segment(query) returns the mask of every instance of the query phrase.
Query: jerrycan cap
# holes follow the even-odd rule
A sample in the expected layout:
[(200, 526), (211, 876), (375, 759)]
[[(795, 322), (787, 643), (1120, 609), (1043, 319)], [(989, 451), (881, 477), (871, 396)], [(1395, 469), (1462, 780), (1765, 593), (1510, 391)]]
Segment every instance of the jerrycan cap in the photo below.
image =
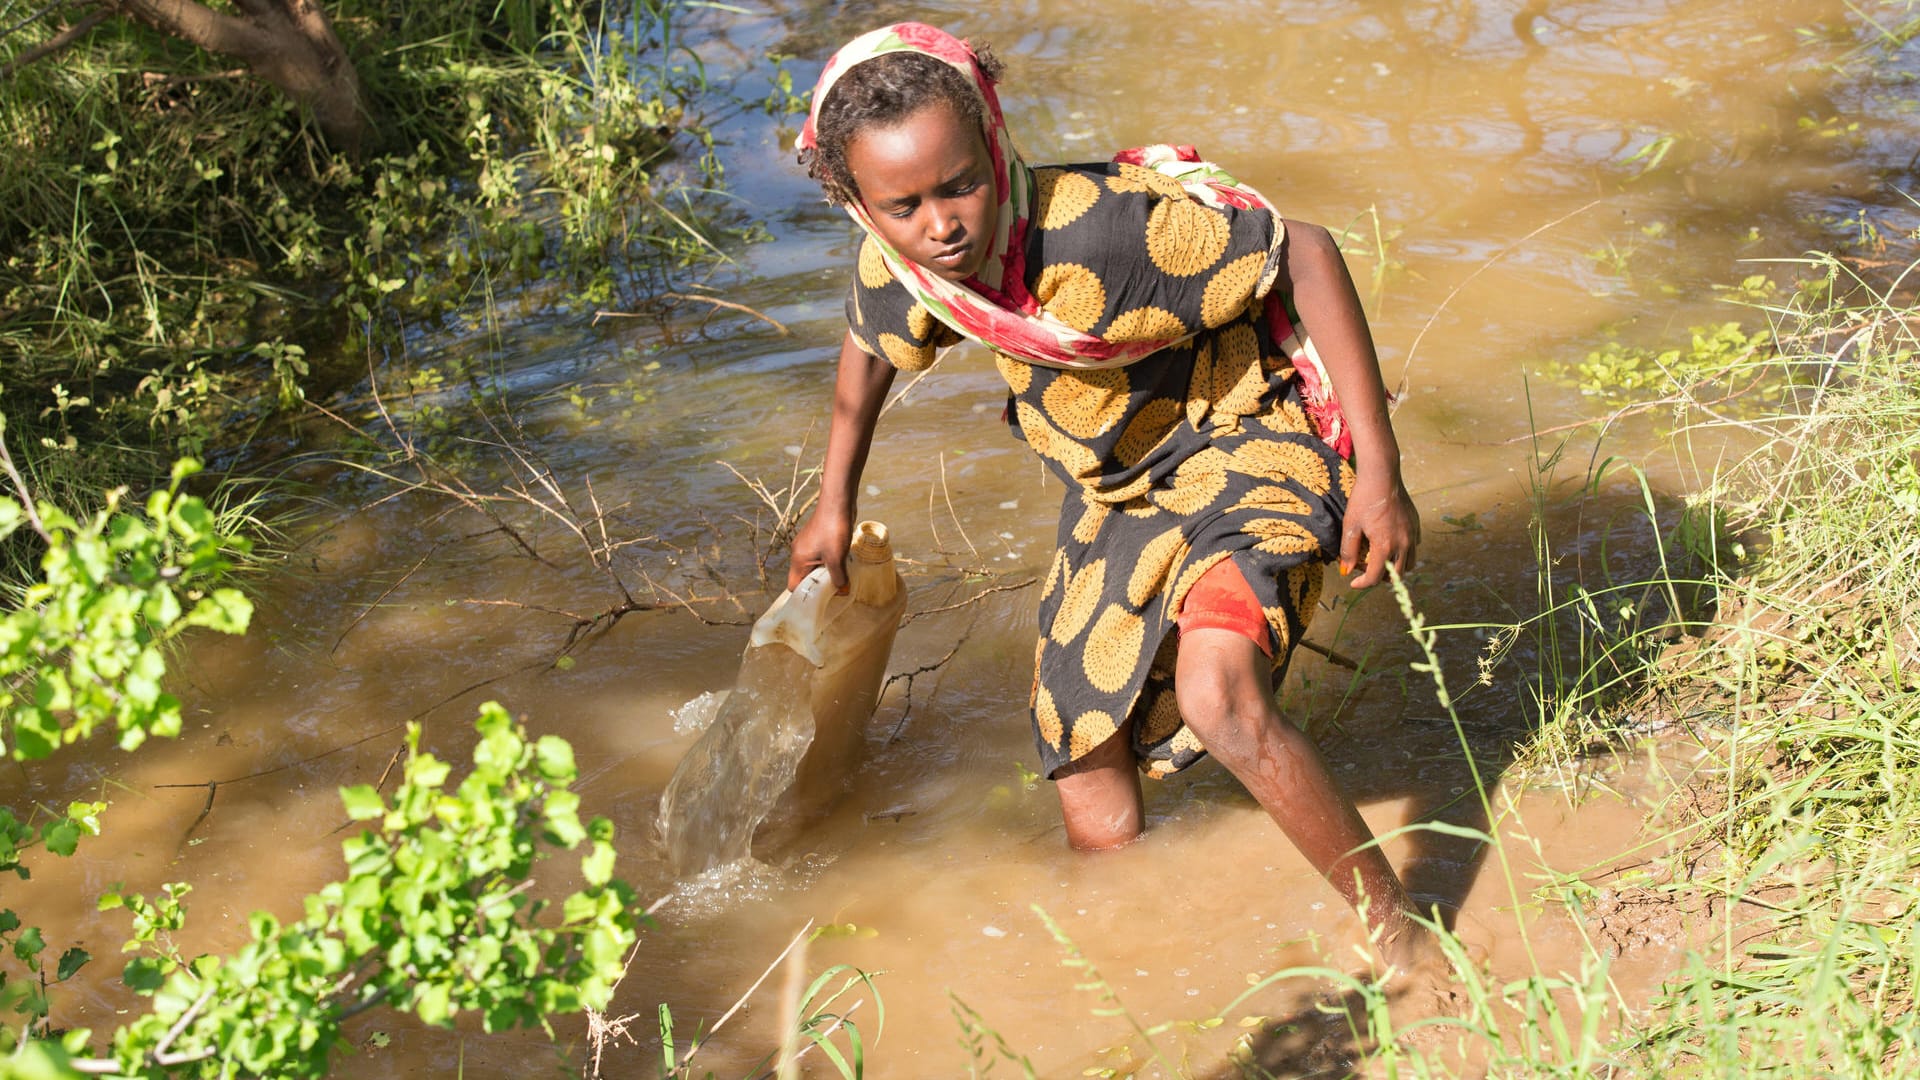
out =
[(873, 520), (862, 520), (857, 526), (849, 547), (849, 556), (859, 562), (871, 564), (884, 564), (892, 561), (893, 557), (888, 528), (884, 523)]

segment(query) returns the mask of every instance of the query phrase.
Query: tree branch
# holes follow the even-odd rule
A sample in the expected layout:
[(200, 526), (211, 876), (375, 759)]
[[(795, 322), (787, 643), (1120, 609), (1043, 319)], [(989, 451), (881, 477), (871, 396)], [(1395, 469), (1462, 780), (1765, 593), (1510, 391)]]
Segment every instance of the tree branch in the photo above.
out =
[(9, 78), (17, 71), (33, 63), (64, 50), (79, 38), (113, 15), (112, 9), (102, 7), (96, 9), (67, 27), (45, 42), (26, 50), (0, 67), (0, 78)]
[(269, 37), (251, 21), (217, 12), (193, 0), (120, 0), (120, 8), (153, 27), (211, 51), (235, 56), (252, 62), (272, 46)]

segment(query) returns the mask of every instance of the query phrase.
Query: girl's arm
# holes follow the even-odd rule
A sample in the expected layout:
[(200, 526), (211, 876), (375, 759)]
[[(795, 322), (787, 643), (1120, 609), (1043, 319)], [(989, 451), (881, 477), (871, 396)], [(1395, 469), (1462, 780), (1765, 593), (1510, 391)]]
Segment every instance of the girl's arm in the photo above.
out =
[(866, 461), (879, 411), (896, 372), (892, 364), (867, 354), (849, 333), (844, 339), (838, 364), (831, 419), (817, 507), (794, 536), (788, 586), (793, 589), (813, 568), (825, 565), (837, 590), (846, 588), (845, 558), (854, 527), (860, 478)]
[(1419, 536), (1418, 515), (1402, 484), (1399, 449), (1388, 417), (1386, 393), (1370, 335), (1352, 279), (1334, 241), (1322, 226), (1287, 220), (1282, 280), (1275, 286), (1290, 289), (1297, 310), (1330, 377), (1353, 440), (1356, 480), (1348, 505), (1339, 557), (1342, 573), (1359, 564), (1364, 571), (1350, 583), (1357, 589), (1382, 581), (1389, 563), (1404, 573), (1413, 569)]

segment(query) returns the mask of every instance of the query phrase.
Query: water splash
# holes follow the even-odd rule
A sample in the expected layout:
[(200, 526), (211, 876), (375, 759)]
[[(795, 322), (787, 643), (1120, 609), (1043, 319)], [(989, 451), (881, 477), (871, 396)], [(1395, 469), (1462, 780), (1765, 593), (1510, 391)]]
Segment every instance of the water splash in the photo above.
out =
[(658, 826), (675, 874), (684, 878), (749, 857), (753, 833), (793, 782), (815, 735), (810, 693), (816, 668), (806, 659), (780, 643), (748, 649), (735, 686), (705, 731), (677, 768), (662, 797)]

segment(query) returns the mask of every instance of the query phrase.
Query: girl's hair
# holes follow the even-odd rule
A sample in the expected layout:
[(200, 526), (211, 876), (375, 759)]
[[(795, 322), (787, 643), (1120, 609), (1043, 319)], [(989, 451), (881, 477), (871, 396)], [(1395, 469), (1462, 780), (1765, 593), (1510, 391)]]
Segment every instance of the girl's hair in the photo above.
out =
[[(980, 95), (965, 75), (948, 63), (920, 52), (904, 51), (878, 56), (857, 65), (833, 85), (816, 119), (815, 149), (800, 152), (799, 159), (833, 205), (845, 205), (859, 200), (857, 185), (845, 160), (845, 145), (864, 128), (893, 126), (927, 105), (946, 102), (964, 119), (984, 131), (985, 119)], [(1005, 68), (986, 45), (969, 45), (988, 83), (997, 82)]]

